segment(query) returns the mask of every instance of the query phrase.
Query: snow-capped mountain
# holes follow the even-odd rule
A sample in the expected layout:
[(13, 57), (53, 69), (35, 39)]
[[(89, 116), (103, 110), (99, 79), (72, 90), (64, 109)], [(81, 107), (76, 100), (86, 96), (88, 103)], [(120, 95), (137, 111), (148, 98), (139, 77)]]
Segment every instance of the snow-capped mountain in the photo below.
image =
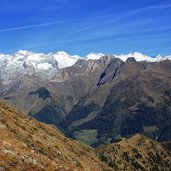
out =
[(164, 56), (159, 55), (155, 57), (158, 62), (165, 60), (171, 60), (171, 55), (165, 56)]
[(58, 64), (54, 56), (50, 54), (46, 55), (42, 54), (43, 53), (38, 54), (31, 52), (20, 50), (22, 51), (19, 51), (13, 55), (1, 55), (0, 62), (0, 68), (1, 75), (0, 73), (1, 80), (5, 86), (6, 85), (7, 85), (16, 80), (17, 80), (26, 74), (31, 76), (32, 75), (37, 75), (43, 78), (48, 79), (52, 78), (54, 74), (58, 71)]
[[(68, 67), (76, 63), (76, 61), (81, 57), (74, 55), (76, 56), (71, 56), (65, 52), (61, 51), (58, 52), (54, 54), (52, 53), (46, 54), (40, 53), (36, 53), (20, 50), (15, 54), (13, 58), (17, 58), (16, 59), (20, 58), (26, 61), (27, 61), (32, 64), (37, 68), (38, 66), (38, 69), (45, 69), (45, 70), (50, 67), (49, 64), (55, 62), (55, 65), (57, 65), (58, 69), (65, 68), (63, 67)], [(49, 63), (47, 64), (41, 65), (44, 63)], [(53, 65), (51, 65), (54, 67), (57, 67)], [(42, 66), (39, 66), (40, 65)]]
[(70, 55), (63, 51), (60, 51), (54, 54), (53, 55), (58, 63), (58, 65), (59, 69), (67, 67), (74, 65), (77, 61), (77, 60), (81, 58), (80, 56), (76, 55), (70, 56)]
[(134, 57), (136, 61), (139, 61), (137, 62), (141, 61), (156, 62), (160, 62), (160, 61), (168, 59), (171, 60), (171, 56), (163, 56), (159, 55), (155, 57), (148, 56), (140, 53), (138, 52), (133, 52), (133, 53), (118, 55), (113, 55), (116, 57), (120, 59), (125, 62), (129, 57)]
[[(16, 80), (17, 80), (25, 75), (29, 75), (30, 76), (32, 75), (41, 77), (42, 79), (46, 79), (50, 80), (51, 79), (58, 73), (59, 69), (71, 66), (75, 64), (78, 60), (78, 59), (93, 60), (97, 60), (106, 54), (100, 53), (91, 53), (86, 56), (83, 58), (77, 55), (72, 56), (63, 51), (59, 51), (59, 52), (53, 54), (53, 53), (46, 54), (42, 53), (35, 53), (30, 51), (22, 50), (21, 50), (12, 55), (8, 55), (0, 54), (0, 79), (2, 84), (4, 85), (8, 85), (12, 82)], [(171, 56), (164, 56), (164, 57), (159, 55), (155, 57), (152, 57), (136, 52), (132, 53), (119, 55), (110, 55), (110, 56), (121, 59), (122, 61), (126, 61), (129, 57), (134, 57), (136, 61), (141, 61), (158, 62), (163, 60), (170, 59), (171, 61)]]
[(114, 55), (115, 57), (120, 59), (125, 62), (129, 57), (134, 57), (136, 61), (142, 61), (157, 62), (158, 60), (158, 59), (145, 55), (138, 52), (133, 52), (133, 53), (118, 55)]
[(90, 59), (93, 60), (97, 60), (106, 54), (100, 53), (90, 53), (84, 58), (88, 60)]
[[(171, 60), (171, 55), (167, 56), (163, 56), (159, 55), (154, 57), (148, 56), (138, 52), (134, 52), (127, 54), (122, 54), (120, 55), (110, 54), (116, 58), (118, 58), (125, 62), (128, 58), (132, 57), (136, 58), (134, 59), (139, 62), (140, 61), (155, 62), (159, 62), (167, 59), (170, 60)], [(88, 60), (90, 59), (93, 60), (97, 60), (101, 58), (101, 57), (105, 55), (106, 54), (100, 53), (91, 53), (89, 54), (84, 58)]]
[(57, 73), (59, 69), (66, 67), (68, 67), (75, 64), (77, 60), (82, 57), (76, 56), (71, 56), (64, 52), (58, 52), (55, 54), (51, 53), (47, 54), (30, 52), (30, 51), (21, 50), (12, 55), (8, 55), (0, 54), (0, 76), (1, 80), (4, 85), (8, 85), (12, 82), (18, 79), (27, 74), (28, 75), (33, 75), (38, 76), (44, 79), (50, 79), (54, 77)]

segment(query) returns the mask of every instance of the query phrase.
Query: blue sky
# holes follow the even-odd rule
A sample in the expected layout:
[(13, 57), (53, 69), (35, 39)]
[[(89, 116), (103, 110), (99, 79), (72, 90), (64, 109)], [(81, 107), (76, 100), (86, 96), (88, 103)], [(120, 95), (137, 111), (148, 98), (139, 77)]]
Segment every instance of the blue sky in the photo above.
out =
[(14, 53), (21, 49), (37, 52), (42, 52), (46, 53), (50, 52), (65, 51), (70, 54), (77, 54), (83, 56), (91, 52), (113, 53), (116, 54), (127, 53), (137, 51), (149, 55), (155, 55), (159, 54), (166, 55), (171, 54), (171, 0), (144, 0), (140, 1), (132, 0), (56, 0), (6, 0), (4, 1), (0, 0), (0, 53)]

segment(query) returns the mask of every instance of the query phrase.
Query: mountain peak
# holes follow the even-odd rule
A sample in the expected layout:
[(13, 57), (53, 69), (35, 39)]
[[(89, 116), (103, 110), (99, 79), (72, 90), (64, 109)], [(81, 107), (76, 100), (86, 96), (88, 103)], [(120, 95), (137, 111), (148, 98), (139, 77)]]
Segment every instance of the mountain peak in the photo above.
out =
[(128, 58), (132, 57), (135, 58), (136, 61), (144, 61), (153, 62), (157, 62), (157, 59), (153, 57), (145, 55), (141, 53), (137, 52), (132, 52), (128, 54), (116, 55), (115, 56), (116, 58), (120, 58), (121, 60), (125, 62)]
[(105, 55), (102, 53), (89, 53), (85, 58), (89, 60), (89, 59), (93, 60), (97, 60), (103, 56)]
[(128, 57), (126, 61), (127, 62), (136, 62), (136, 59), (133, 57)]
[(58, 63), (58, 65), (59, 69), (71, 66), (75, 64), (79, 58), (82, 58), (79, 56), (74, 55), (72, 56), (63, 51), (59, 51), (55, 54), (54, 55), (54, 56), (56, 60)]
[(62, 55), (64, 55), (69, 56), (69, 54), (64, 51), (59, 51), (55, 54)]
[(33, 52), (25, 50), (20, 50), (14, 54), (19, 55), (29, 55), (33, 53)]

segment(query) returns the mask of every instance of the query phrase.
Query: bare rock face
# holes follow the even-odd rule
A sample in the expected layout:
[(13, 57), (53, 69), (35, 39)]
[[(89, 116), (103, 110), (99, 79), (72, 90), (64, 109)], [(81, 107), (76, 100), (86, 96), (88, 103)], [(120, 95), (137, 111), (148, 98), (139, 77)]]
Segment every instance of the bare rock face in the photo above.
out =
[(137, 62), (135, 58), (134, 57), (130, 57), (125, 61), (128, 62)]
[(96, 84), (99, 86), (111, 81), (115, 79), (116, 79), (116, 78), (118, 74), (119, 69), (123, 63), (124, 62), (117, 58), (114, 59), (111, 60), (111, 61), (107, 66), (100, 76), (99, 82)]

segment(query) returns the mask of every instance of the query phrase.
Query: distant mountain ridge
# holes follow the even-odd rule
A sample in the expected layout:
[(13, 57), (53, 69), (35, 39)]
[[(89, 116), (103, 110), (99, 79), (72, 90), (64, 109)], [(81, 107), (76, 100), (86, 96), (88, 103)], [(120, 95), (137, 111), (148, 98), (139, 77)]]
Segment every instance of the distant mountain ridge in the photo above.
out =
[[(7, 85), (16, 80), (24, 75), (33, 75), (41, 77), (41, 78), (50, 80), (51, 79), (57, 74), (60, 69), (74, 65), (79, 59), (90, 60), (97, 60), (101, 58), (101, 57), (106, 55), (102, 53), (91, 53), (84, 57), (81, 57), (77, 55), (70, 55), (63, 51), (60, 51), (56, 53), (42, 54), (44, 53), (35, 53), (30, 51), (22, 50), (21, 50), (11, 55), (0, 54), (0, 75), (2, 84)], [(125, 55), (112, 55), (113, 57), (118, 58), (125, 62), (129, 57), (134, 57), (136, 61), (140, 61), (157, 62), (168, 59), (171, 60), (171, 55), (169, 56), (161, 56), (159, 55), (155, 57), (152, 57), (136, 52)]]

